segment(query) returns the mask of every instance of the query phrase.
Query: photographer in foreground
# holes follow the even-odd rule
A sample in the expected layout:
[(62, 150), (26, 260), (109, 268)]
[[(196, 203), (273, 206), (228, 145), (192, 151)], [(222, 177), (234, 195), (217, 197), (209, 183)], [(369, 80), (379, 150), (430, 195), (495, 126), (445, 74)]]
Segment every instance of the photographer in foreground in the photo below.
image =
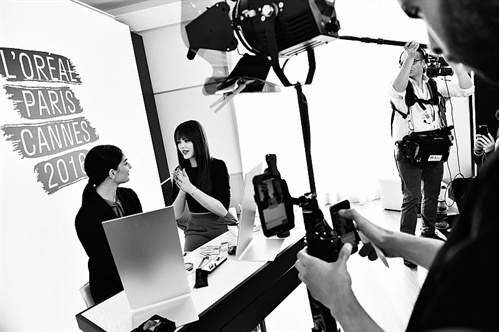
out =
[[(480, 134), (476, 134), (472, 158), (477, 167), (478, 172), (480, 172), (486, 162), (492, 159), (494, 152), (499, 149), (499, 138), (496, 139), (487, 131), (486, 135)], [(455, 178), (451, 183), (451, 192), (457, 205), (459, 212), (463, 207), (464, 201), (469, 194), (469, 190), (474, 180), (474, 177), (465, 177), (461, 178)]]
[[(496, 205), (499, 194), (499, 154), (495, 154), (486, 164), (474, 182), (470, 194), (447, 242), (416, 237), (401, 233), (387, 231), (372, 224), (353, 210), (339, 211), (342, 216), (356, 220), (358, 228), (374, 243), (383, 249), (387, 255), (404, 257), (430, 269), (414, 308), (406, 331), (497, 331), (495, 301), (499, 296), (496, 262), (499, 252), (499, 247), (496, 243), (499, 236), (499, 210)], [(433, 53), (442, 53), (449, 62), (462, 63), (484, 78), (499, 83), (499, 43), (495, 43), (499, 35), (499, 0), (474, 1), (470, 0), (399, 0), (400, 5), (409, 17), (425, 19), (428, 29)], [(305, 249), (299, 253), (296, 265), (300, 280), (304, 281), (314, 297), (324, 303), (346, 331), (375, 331), (380, 329), (358, 302), (351, 288), (351, 280), (345, 264), (350, 254), (350, 244), (343, 246), (338, 262), (326, 263), (307, 254)]]
[[(339, 211), (340, 216), (354, 220), (359, 231), (372, 242), (383, 250), (387, 257), (402, 257), (430, 270), (416, 302), (406, 331), (424, 331), (444, 329), (448, 331), (491, 331), (497, 328), (496, 308), (493, 304), (499, 296), (499, 286), (497, 282), (495, 262), (499, 254), (499, 247), (496, 243), (499, 235), (499, 209), (497, 209), (497, 197), (499, 197), (499, 153), (485, 165), (483, 170), (477, 177), (459, 219), (447, 241), (412, 236), (405, 233), (387, 230), (372, 223), (353, 209)], [(307, 254), (306, 248), (298, 253), (298, 260), (295, 265), (299, 273), (298, 277), (306, 284), (313, 297), (330, 309), (332, 315), (341, 325), (345, 331), (380, 331), (380, 328), (363, 308), (352, 291), (351, 280), (346, 264), (351, 252), (351, 245), (347, 243), (342, 247), (338, 260), (333, 263), (328, 263)]]
[[(450, 142), (442, 144), (442, 159), (429, 160), (413, 158), (411, 146), (407, 143), (408, 135), (447, 128), (445, 109), (445, 101), (451, 97), (467, 97), (473, 93), (474, 87), (470, 78), (461, 65), (452, 65), (459, 84), (444, 82), (430, 78), (425, 75), (427, 67), (428, 55), (416, 42), (409, 42), (405, 46), (400, 58), (400, 70), (397, 76), (388, 89), (392, 107), (392, 135), (396, 146), (395, 157), (397, 167), (402, 184), (403, 201), (401, 209), (401, 216), (400, 231), (406, 233), (415, 234), (419, 204), (421, 203), (421, 212), (423, 220), (420, 236), (437, 238), (435, 228), (444, 228), (448, 225), (436, 225), (438, 197), (443, 176), (443, 165), (449, 153)], [(412, 262), (406, 259), (405, 265), (412, 268), (417, 266)], [(448, 137), (448, 133), (441, 131), (442, 137)], [(424, 145), (420, 145), (420, 151), (424, 151)], [(423, 198), (421, 201), (421, 193), (423, 189)], [(435, 142), (444, 141), (439, 138)]]

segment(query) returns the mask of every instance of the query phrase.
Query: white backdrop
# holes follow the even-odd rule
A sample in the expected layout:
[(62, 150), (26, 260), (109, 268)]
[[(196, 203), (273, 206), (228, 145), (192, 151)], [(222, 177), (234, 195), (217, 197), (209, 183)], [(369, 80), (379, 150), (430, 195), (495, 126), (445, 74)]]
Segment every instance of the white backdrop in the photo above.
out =
[[(398, 58), (404, 47), (359, 42), (339, 39), (315, 49), (317, 69), (312, 84), (303, 86), (303, 92), (307, 98), (310, 117), (312, 158), (319, 204), (323, 204), (328, 200), (348, 199), (362, 202), (379, 198), (379, 178), (398, 178), (393, 155), (393, 144), (390, 134), (390, 124), (391, 108), (389, 104), (388, 87), (398, 73)], [(285, 87), (281, 93), (257, 94), (242, 94), (234, 98), (240, 140), (243, 169), (248, 169), (268, 153), (276, 153), (281, 176), (287, 179), (291, 194), (296, 197), (310, 190), (297, 97), (295, 87)], [(405, 15), (396, 1), (388, 0), (338, 0), (335, 5), (337, 16), (341, 24), (340, 35), (347, 36), (377, 38), (406, 42), (413, 40), (423, 43), (429, 42), (423, 20), (411, 20)], [(453, 110), (448, 106), (449, 124), (455, 124), (459, 145), (460, 171), (469, 177), (471, 173), (469, 134), (469, 111), (467, 99), (452, 99)], [(303, 53), (289, 60), (284, 71), (291, 83), (304, 82), (308, 69), (307, 56)], [(449, 162), (452, 178), (457, 172), (457, 147), (453, 146)], [(280, 85), (279, 80), (272, 70), (267, 80)], [(445, 178), (449, 177), (447, 166)]]
[(134, 57), (129, 28), (111, 18), (70, 1), (19, 1), (1, 0), (0, 45), (3, 56), (0, 60), (1, 173), (0, 276), (0, 331), (78, 331), (75, 315), (86, 308), (78, 289), (88, 280), (87, 257), (76, 235), (73, 220), (81, 204), (81, 195), (86, 182), (79, 160), (92, 147), (99, 144), (113, 144), (122, 148), (133, 167), (130, 182), (125, 185), (136, 190), (145, 211), (161, 208), (164, 204)]

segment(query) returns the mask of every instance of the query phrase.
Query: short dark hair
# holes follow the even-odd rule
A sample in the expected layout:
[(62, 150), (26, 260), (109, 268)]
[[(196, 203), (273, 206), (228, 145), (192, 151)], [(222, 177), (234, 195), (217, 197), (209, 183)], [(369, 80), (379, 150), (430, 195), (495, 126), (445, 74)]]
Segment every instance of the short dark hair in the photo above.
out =
[(100, 184), (106, 179), (111, 169), (116, 170), (121, 162), (123, 157), (123, 153), (121, 149), (113, 145), (100, 145), (92, 148), (86, 155), (84, 163), (84, 168), (89, 180), (83, 194), (83, 201), (85, 201), (89, 194), (91, 189)]

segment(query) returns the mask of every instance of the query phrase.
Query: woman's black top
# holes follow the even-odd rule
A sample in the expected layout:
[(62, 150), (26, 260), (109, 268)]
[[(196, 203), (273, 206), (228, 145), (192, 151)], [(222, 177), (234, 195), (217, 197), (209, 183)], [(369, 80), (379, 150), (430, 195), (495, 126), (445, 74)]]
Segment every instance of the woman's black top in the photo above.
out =
[[(230, 204), (230, 179), (227, 167), (224, 161), (218, 159), (212, 158), (211, 172), (212, 188), (211, 192), (206, 192), (204, 193), (220, 201), (227, 210)], [(186, 167), (185, 169), (191, 183), (200, 190), (202, 190), (199, 186), (199, 168)], [(186, 196), (190, 212), (198, 213), (203, 212), (210, 212), (200, 204), (191, 196)], [(173, 199), (175, 199), (179, 192), (179, 188), (173, 183)]]
[[(102, 222), (117, 218), (116, 214), (111, 207), (98, 193), (94, 191), (83, 204), (76, 217), (75, 224), (78, 237), (84, 248), (89, 258), (88, 264), (90, 289), (95, 303), (98, 303), (123, 290), (123, 287), (112, 255), (102, 224)], [(125, 216), (142, 212), (142, 207), (137, 195), (133, 190), (126, 188), (117, 188), (117, 198), (121, 202)]]

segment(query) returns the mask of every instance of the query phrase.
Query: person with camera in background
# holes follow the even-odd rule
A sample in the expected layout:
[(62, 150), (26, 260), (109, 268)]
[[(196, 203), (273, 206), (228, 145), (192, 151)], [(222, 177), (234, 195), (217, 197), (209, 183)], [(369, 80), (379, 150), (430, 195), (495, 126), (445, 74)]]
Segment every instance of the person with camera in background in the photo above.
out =
[[(499, 154), (494, 154), (493, 158), (487, 162), (473, 183), (470, 194), (447, 242), (413, 236), (400, 232), (392, 232), (375, 225), (352, 209), (339, 211), (340, 216), (355, 220), (357, 227), (365, 237), (383, 250), (388, 257), (401, 257), (415, 262), (429, 270), (414, 307), (406, 331), (497, 331), (497, 310), (493, 304), (499, 296), (499, 287), (495, 265), (499, 252), (497, 241), (499, 234), (499, 210), (496, 205), (499, 194)], [(433, 53), (444, 55), (448, 61), (463, 64), (485, 79), (499, 84), (499, 43), (495, 43), (499, 36), (499, 0), (476, 1), (470, 0), (399, 0), (400, 5), (409, 17), (425, 19), (428, 28), (430, 43)], [(300, 251), (295, 265), (299, 272), (298, 278), (305, 282), (313, 297), (326, 305), (345, 331), (382, 331), (380, 327), (359, 303), (353, 291), (346, 263), (351, 253), (351, 244), (345, 244), (336, 263), (327, 263), (308, 254), (306, 248)]]
[[(458, 84), (433, 79), (426, 75), (428, 56), (417, 42), (407, 42), (400, 58), (400, 70), (394, 81), (390, 84), (389, 92), (392, 108), (392, 135), (396, 145), (396, 164), (402, 184), (403, 201), (401, 209), (401, 218), (400, 231), (411, 234), (415, 234), (419, 204), (421, 204), (422, 226), (420, 236), (438, 238), (435, 232), (435, 228), (444, 228), (449, 225), (438, 225), (437, 220), (437, 207), (443, 173), (443, 164), (445, 160), (431, 160), (415, 161), (406, 155), (407, 145), (403, 145), (409, 134), (424, 132), (446, 128), (445, 105), (446, 99), (453, 97), (466, 97), (471, 95), (475, 89), (469, 76), (461, 65), (451, 64), (457, 77)], [(406, 266), (413, 268), (417, 266), (411, 262), (405, 261)], [(423, 197), (421, 201), (421, 191), (423, 191)], [(447, 151), (448, 157), (448, 147), (444, 147)]]

